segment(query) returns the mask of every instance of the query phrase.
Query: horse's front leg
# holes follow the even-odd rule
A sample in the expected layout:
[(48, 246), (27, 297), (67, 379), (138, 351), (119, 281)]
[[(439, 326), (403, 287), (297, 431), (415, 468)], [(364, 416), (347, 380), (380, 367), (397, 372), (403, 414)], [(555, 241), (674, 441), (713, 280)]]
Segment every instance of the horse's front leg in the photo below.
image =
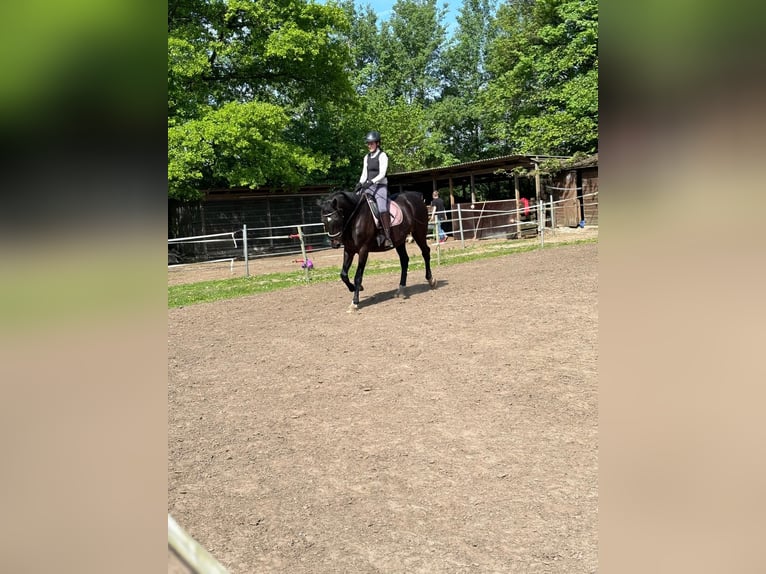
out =
[(407, 282), (408, 269), (409, 257), (404, 243), (396, 247), (396, 250), (399, 256), (400, 262), (401, 272), (399, 285), (397, 289), (396, 298), (405, 295), (405, 290)]
[(357, 267), (354, 279), (354, 288), (355, 286), (352, 302), (349, 308), (349, 312), (357, 310), (359, 302), (359, 293), (363, 290), (362, 283), (363, 275), (368, 256), (368, 251), (365, 249), (360, 250), (357, 265)]
[(354, 257), (354, 253), (344, 249), (344, 255), (342, 267), (340, 275), (341, 279), (350, 291), (353, 292), (355, 291), (355, 286), (350, 281), (348, 277), (348, 272), (352, 263)]

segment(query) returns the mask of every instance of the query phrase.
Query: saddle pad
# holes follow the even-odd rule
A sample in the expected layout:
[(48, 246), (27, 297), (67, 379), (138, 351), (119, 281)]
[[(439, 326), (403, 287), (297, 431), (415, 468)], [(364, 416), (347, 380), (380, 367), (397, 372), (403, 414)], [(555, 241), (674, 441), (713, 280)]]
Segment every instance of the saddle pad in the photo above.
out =
[[(394, 201), (389, 201), (389, 210), (391, 223), (392, 227), (401, 224), (403, 221), (403, 214), (398, 204)], [(370, 202), (371, 209), (374, 221), (375, 221), (376, 227), (380, 228), (380, 222), (379, 218), (377, 214), (377, 210), (372, 208), (372, 202), (368, 198), (368, 202)]]
[(395, 201), (391, 201), (389, 204), (389, 208), (391, 223), (392, 227), (401, 224), (403, 220), (403, 217), (401, 209)]

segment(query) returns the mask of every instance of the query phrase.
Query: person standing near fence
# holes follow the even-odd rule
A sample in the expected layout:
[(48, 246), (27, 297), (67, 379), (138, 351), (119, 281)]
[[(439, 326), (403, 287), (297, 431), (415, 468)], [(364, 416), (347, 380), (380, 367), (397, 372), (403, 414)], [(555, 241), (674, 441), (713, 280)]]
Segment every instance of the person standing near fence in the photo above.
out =
[(439, 196), (438, 191), (433, 191), (431, 205), (431, 219), (434, 223), (439, 242), (442, 243), (446, 241), (447, 237), (446, 233), (442, 229), (441, 224), (446, 218), (446, 214), (445, 212), (446, 208), (444, 202)]
[(388, 155), (380, 148), (381, 140), (380, 132), (370, 131), (365, 138), (368, 151), (363, 160), (363, 169), (356, 189), (357, 193), (363, 192), (374, 199), (377, 205), (384, 236), (383, 247), (392, 248), (390, 214), (388, 210), (388, 198), (387, 179)]

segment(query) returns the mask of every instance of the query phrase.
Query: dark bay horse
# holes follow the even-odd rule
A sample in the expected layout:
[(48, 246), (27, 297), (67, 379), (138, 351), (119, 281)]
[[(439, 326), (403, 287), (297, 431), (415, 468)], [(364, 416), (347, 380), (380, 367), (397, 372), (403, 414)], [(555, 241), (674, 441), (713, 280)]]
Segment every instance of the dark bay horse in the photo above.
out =
[[(349, 312), (357, 310), (359, 302), (359, 294), (363, 289), (362, 280), (369, 253), (387, 250), (377, 242), (378, 230), (369, 205), (364, 196), (357, 196), (354, 192), (340, 191), (331, 194), (320, 202), (322, 222), (334, 248), (343, 246), (344, 256), (340, 277), (349, 290), (354, 293)], [(402, 192), (391, 198), (391, 238), (399, 257), (401, 268), (401, 275), (396, 297), (403, 295), (406, 286), (409, 258), (405, 245), (406, 238), (410, 233), (419, 247), (425, 263), (425, 277), (431, 288), (436, 287), (436, 281), (432, 276), (430, 264), (430, 248), (427, 241), (428, 225), (428, 210), (421, 194), (414, 192)], [(349, 281), (348, 272), (356, 253), (359, 257), (353, 283)], [(395, 213), (397, 206), (400, 214)]]

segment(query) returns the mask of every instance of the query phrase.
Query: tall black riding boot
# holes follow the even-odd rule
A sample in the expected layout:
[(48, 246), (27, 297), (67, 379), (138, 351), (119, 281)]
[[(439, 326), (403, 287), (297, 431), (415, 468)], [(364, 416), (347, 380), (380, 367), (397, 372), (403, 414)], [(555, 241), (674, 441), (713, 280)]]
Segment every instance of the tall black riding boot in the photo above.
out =
[(389, 248), (393, 248), (393, 243), (391, 237), (391, 229), (390, 214), (388, 211), (380, 213), (380, 218), (382, 226), (385, 239), (383, 245), (384, 247)]

